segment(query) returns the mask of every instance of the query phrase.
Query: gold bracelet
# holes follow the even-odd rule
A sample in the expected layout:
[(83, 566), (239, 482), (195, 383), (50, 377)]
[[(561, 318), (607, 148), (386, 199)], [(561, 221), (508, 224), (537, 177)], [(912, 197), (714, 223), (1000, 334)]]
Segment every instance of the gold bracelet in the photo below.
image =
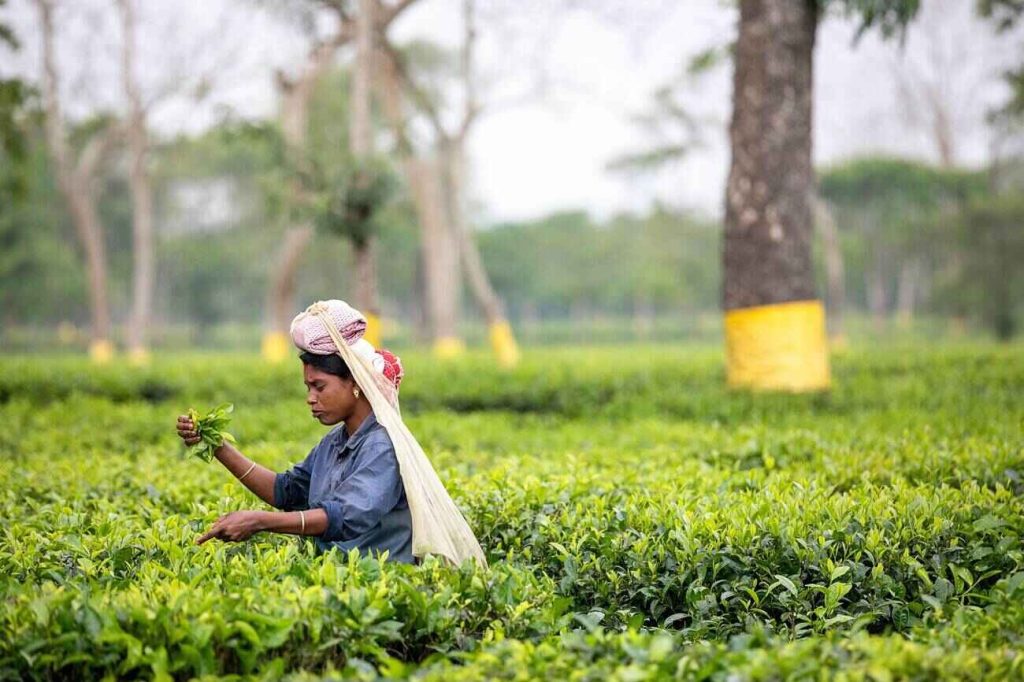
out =
[(245, 477), (247, 477), (256, 466), (256, 462), (253, 462), (247, 471), (240, 477), (238, 478), (239, 482), (243, 481)]
[(304, 535), (305, 533), (305, 525), (306, 525), (305, 521), (304, 512), (303, 510), (299, 510), (300, 515), (301, 525), (300, 535)]

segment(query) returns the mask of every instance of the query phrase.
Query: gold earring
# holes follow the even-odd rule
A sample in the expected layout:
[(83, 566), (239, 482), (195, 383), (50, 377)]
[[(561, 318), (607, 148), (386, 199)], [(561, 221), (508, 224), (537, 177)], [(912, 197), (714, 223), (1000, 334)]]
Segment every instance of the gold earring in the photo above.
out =
[(360, 395), (360, 390), (357, 388), (355, 388), (354, 391), (354, 395), (356, 399), (359, 399)]

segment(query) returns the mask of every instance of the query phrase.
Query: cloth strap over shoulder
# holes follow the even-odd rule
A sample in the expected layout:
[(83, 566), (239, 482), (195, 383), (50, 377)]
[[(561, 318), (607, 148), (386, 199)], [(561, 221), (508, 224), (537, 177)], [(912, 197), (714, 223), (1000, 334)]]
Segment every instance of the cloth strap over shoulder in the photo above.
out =
[[(356, 350), (363, 344), (369, 345), (362, 337), (366, 319), (343, 301), (317, 301), (292, 321), (292, 337), (300, 348), (315, 344), (320, 355), (335, 351), (343, 359), (370, 402), (377, 420), (387, 430), (395, 449), (411, 515), (413, 555), (420, 558), (430, 555), (441, 557), (458, 566), (469, 558), (486, 567), (484, 554), (472, 530), (440, 480), (423, 449), (404, 423), (399, 413), (397, 384), (375, 365), (376, 352), (370, 347), (369, 353)], [(303, 338), (299, 336), (317, 336), (322, 329), (330, 339), (330, 344), (319, 338)]]

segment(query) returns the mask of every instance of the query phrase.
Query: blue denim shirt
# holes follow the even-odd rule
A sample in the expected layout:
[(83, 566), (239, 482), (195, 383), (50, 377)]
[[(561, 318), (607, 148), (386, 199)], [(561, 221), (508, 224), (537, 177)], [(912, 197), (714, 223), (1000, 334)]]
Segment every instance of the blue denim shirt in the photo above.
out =
[(371, 412), (350, 437), (344, 424), (330, 431), (311, 451), (305, 460), (287, 472), (277, 474), (274, 487), (274, 506), (285, 511), (321, 508), (327, 513), (328, 526), (323, 535), (314, 538), (319, 550), (326, 551), (333, 547), (346, 551), (356, 547), (363, 555), (389, 550), (389, 559), (413, 564), (411, 517), (394, 447), (388, 433)]

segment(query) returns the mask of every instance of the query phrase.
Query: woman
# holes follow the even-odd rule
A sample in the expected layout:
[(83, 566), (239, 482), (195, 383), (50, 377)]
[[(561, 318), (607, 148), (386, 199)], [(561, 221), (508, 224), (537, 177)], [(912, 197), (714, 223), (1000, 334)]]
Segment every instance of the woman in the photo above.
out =
[[(412, 521), (395, 449), (388, 433), (377, 420), (366, 392), (355, 382), (351, 370), (338, 353), (324, 354), (321, 347), (303, 340), (307, 336), (293, 324), (293, 337), (300, 348), (307, 402), (314, 418), (326, 426), (336, 425), (309, 454), (305, 460), (286, 473), (276, 473), (251, 461), (227, 442), (215, 450), (215, 457), (252, 492), (282, 512), (258, 511), (236, 511), (221, 517), (196, 543), (201, 544), (209, 540), (242, 541), (261, 531), (313, 536), (321, 551), (336, 547), (345, 551), (356, 548), (363, 554), (388, 552), (388, 559), (412, 564)], [(375, 351), (361, 338), (347, 342), (367, 359), (367, 366), (381, 373), (380, 383), (393, 391), (395, 403), (403, 372), (399, 359), (385, 350)], [(177, 417), (177, 431), (187, 446), (200, 441), (193, 422), (185, 415)]]

